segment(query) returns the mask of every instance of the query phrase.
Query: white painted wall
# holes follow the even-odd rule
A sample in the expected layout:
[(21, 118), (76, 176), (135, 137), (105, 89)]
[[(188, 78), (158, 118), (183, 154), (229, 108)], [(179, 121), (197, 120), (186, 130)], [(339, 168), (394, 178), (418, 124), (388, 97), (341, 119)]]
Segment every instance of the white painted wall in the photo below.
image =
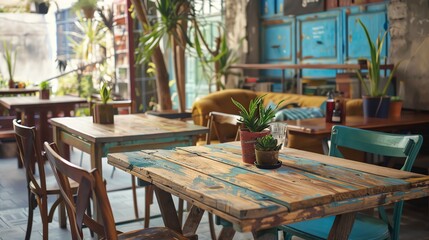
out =
[[(14, 80), (35, 83), (39, 82), (52, 77), (58, 74), (56, 67), (56, 36), (55, 19), (54, 14), (50, 14), (14, 13), (0, 13), (0, 52), (3, 53), (3, 43), (4, 41), (13, 47), (17, 54)], [(6, 64), (2, 53), (0, 59), (0, 69), (3, 79), (9, 80)]]

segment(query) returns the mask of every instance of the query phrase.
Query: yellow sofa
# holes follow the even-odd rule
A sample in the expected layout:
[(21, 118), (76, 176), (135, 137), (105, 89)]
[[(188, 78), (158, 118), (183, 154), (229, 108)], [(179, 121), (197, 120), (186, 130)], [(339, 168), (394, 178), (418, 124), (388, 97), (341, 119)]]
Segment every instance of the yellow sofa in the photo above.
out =
[[(301, 107), (320, 107), (327, 97), (322, 96), (312, 96), (286, 93), (258, 92), (241, 89), (229, 89), (213, 93), (210, 94), (198, 100), (193, 104), (192, 111), (192, 115), (193, 121), (196, 125), (207, 126), (207, 120), (210, 112), (214, 111), (232, 114), (238, 114), (239, 111), (237, 107), (232, 103), (231, 98), (243, 104), (247, 109), (250, 100), (255, 98), (256, 96), (265, 95), (264, 100), (264, 106), (273, 103), (277, 104), (282, 100), (284, 100), (280, 107), (284, 106), (291, 103), (296, 103)], [(291, 147), (304, 150), (321, 153), (323, 152), (320, 139), (309, 138), (305, 138), (302, 136), (288, 133), (288, 147)], [(362, 115), (362, 103), (361, 99), (351, 99), (346, 101), (346, 112), (347, 116), (356, 115)], [(235, 129), (229, 126), (225, 126), (227, 134), (232, 140), (235, 136)]]

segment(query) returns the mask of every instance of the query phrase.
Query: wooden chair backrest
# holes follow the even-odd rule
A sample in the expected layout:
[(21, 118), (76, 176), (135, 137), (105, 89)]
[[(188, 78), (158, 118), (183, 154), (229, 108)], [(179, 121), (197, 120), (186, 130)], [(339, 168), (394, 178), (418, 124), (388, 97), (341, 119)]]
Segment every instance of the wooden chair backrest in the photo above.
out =
[(218, 112), (210, 112), (208, 121), (207, 126), (209, 129), (208, 135), (207, 133), (206, 138), (206, 144), (210, 144), (212, 139), (212, 133), (216, 134), (217, 138), (218, 139), (220, 143), (231, 141), (230, 137), (226, 135), (227, 134), (225, 133), (230, 131), (225, 131), (226, 126), (231, 127), (231, 126), (235, 128), (236, 135), (234, 140), (239, 140), (239, 130), (240, 124), (238, 120), (241, 118), (239, 115), (230, 114)]
[[(36, 192), (39, 194), (46, 194), (46, 179), (44, 166), (44, 162), (42, 156), (41, 145), (36, 128), (34, 126), (30, 127), (22, 125), (19, 120), (13, 119), (13, 127), (15, 134), (16, 141), (20, 158), (24, 167), (26, 174), (27, 182), (33, 184)], [(35, 177), (36, 172), (36, 166), (39, 173), (39, 181), (37, 181)]]
[[(60, 187), (61, 194), (64, 199), (70, 223), (72, 236), (73, 239), (83, 239), (83, 235), (82, 231), (83, 223), (90, 229), (106, 239), (110, 239), (114, 240), (118, 239), (115, 223), (110, 203), (107, 194), (105, 185), (97, 168), (90, 171), (88, 171), (72, 163), (61, 157), (58, 153), (58, 148), (54, 143), (50, 144), (45, 141), (44, 146), (47, 158), (53, 170), (55, 176)], [(100, 212), (103, 220), (103, 225), (98, 223), (86, 214), (88, 206), (90, 202), (90, 198), (93, 193), (95, 193), (97, 203), (101, 210)], [(69, 178), (80, 184), (77, 193), (76, 204), (70, 186), (68, 178)]]
[[(390, 157), (395, 157), (406, 158), (401, 170), (410, 172), (412, 167), (423, 142), (423, 137), (420, 135), (409, 135), (393, 134), (366, 130), (342, 126), (335, 126), (332, 128), (331, 139), (331, 145), (329, 155), (343, 158), (343, 155), (338, 147), (344, 147), (353, 149), (368, 153), (376, 154), (381, 156)], [(403, 206), (403, 201), (400, 201), (394, 204), (393, 221), (390, 221), (387, 217), (384, 207), (379, 207), (379, 215), (388, 225), (391, 239), (398, 239)]]

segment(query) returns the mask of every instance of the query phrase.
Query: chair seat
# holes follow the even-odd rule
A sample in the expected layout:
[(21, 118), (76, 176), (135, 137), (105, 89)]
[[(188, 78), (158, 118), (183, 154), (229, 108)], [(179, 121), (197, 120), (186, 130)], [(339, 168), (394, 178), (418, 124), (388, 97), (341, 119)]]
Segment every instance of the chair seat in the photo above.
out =
[[(51, 175), (50, 176), (46, 176), (46, 192), (48, 195), (53, 194), (60, 194), (60, 189), (57, 182), (55, 178), (55, 176)], [(76, 190), (78, 187), (80, 185), (76, 182), (70, 179), (69, 180), (71, 189)], [(30, 183), (30, 187), (31, 191), (36, 192), (36, 189), (33, 183), (31, 181)], [(40, 186), (41, 183), (39, 178), (36, 178), (36, 180)]]
[[(364, 214), (358, 213), (356, 216), (355, 221), (350, 234), (349, 239), (352, 240), (366, 240), (387, 239), (390, 237), (388, 227), (386, 223), (380, 219)], [(309, 237), (315, 239), (327, 239), (330, 230), (332, 226), (336, 216), (331, 216), (323, 218), (320, 219), (310, 220), (282, 226), (282, 228), (296, 236), (304, 236)]]

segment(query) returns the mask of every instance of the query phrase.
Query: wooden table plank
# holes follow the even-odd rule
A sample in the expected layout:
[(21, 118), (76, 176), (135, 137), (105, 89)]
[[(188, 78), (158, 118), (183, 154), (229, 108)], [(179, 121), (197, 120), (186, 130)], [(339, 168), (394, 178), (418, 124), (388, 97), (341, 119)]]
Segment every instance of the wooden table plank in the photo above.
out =
[(276, 213), (288, 211), (287, 208), (271, 201), (261, 194), (250, 191), (245, 188), (236, 186), (227, 182), (219, 181), (209, 176), (184, 167), (165, 159), (156, 157), (152, 154), (148, 154), (143, 152), (114, 153), (108, 155), (108, 163), (116, 166), (124, 170), (132, 171), (144, 180), (149, 182), (168, 183), (168, 186), (176, 191), (191, 197), (198, 199), (208, 205), (215, 206), (219, 210), (240, 218), (253, 218), (263, 216), (269, 213)]
[[(210, 152), (212, 145), (207, 146), (203, 146), (179, 148), (176, 152), (158, 150), (152, 154), (155, 156), (162, 157), (181, 165), (200, 172), (200, 173), (207, 172), (209, 176), (237, 185), (244, 186), (253, 191), (258, 192), (271, 199), (293, 210), (301, 208), (309, 207), (333, 201), (337, 201), (388, 191), (404, 190), (409, 189), (409, 183), (405, 181), (377, 176), (372, 175), (362, 172), (354, 171), (354, 174), (346, 174), (353, 170), (323, 165), (311, 160), (299, 158), (291, 161), (300, 166), (307, 171), (299, 171), (292, 169), (262, 170), (255, 168), (250, 165), (241, 163), (241, 159), (237, 163), (237, 156), (232, 157), (236, 161), (230, 161), (232, 155), (218, 151)], [(180, 150), (186, 151), (188, 154), (180, 152)], [(223, 144), (223, 146), (227, 146), (231, 144)], [(287, 160), (281, 158), (282, 162)], [(211, 157), (202, 157), (206, 155)], [(214, 160), (209, 162), (206, 160)]]
[[(245, 165), (240, 168), (234, 165), (240, 165), (234, 152), (230, 154), (232, 160), (225, 159), (215, 154), (224, 155), (224, 152), (207, 151), (204, 147), (199, 149), (205, 149), (205, 151), (198, 151), (194, 154), (187, 150), (197, 148), (178, 148), (167, 153), (163, 150), (149, 150), (138, 152), (132, 152), (109, 154), (108, 158), (110, 164), (127, 171), (134, 175), (152, 183), (164, 190), (180, 197), (205, 210), (213, 213), (231, 222), (235, 231), (257, 231), (295, 222), (332, 215), (345, 214), (399, 201), (427, 196), (429, 192), (428, 184), (429, 176), (417, 174), (411, 174), (405, 180), (399, 179), (397, 180), (415, 182), (415, 185), (404, 190), (391, 190), (381, 188), (381, 192), (342, 200), (334, 200), (309, 207), (297, 209), (289, 209), (278, 204), (283, 201), (267, 198), (267, 190), (260, 189), (259, 193), (255, 189), (262, 186), (255, 186), (252, 191), (241, 181), (236, 181), (237, 186), (220, 177), (225, 169), (231, 169), (231, 171), (247, 171), (258, 180), (263, 182), (264, 173), (269, 176), (282, 173), (282, 171), (270, 170), (260, 170), (251, 165)], [(354, 168), (365, 168), (361, 166), (355, 167), (352, 161), (348, 167), (330, 166), (334, 168), (343, 169), (346, 175), (351, 168), (351, 172), (358, 171)], [(221, 144), (217, 149), (235, 149), (234, 144)], [(302, 171), (305, 177), (307, 170), (299, 170), (300, 164), (295, 170), (288, 166), (283, 166), (282, 169), (291, 169), (291, 171)], [(285, 174), (284, 179), (290, 186), (294, 185)], [(386, 168), (386, 174), (393, 173), (398, 171)], [(219, 164), (225, 164), (218, 170), (214, 170)], [(334, 170), (326, 173), (337, 174)], [(320, 155), (309, 155), (316, 158)], [(334, 180), (337, 176), (330, 176)], [(381, 177), (375, 174), (375, 178)], [(218, 161), (222, 158), (224, 162)], [(278, 196), (272, 194), (273, 198)], [(205, 166), (205, 170), (200, 169)], [(312, 182), (307, 183), (311, 186)], [(354, 162), (358, 165), (362, 164)]]

